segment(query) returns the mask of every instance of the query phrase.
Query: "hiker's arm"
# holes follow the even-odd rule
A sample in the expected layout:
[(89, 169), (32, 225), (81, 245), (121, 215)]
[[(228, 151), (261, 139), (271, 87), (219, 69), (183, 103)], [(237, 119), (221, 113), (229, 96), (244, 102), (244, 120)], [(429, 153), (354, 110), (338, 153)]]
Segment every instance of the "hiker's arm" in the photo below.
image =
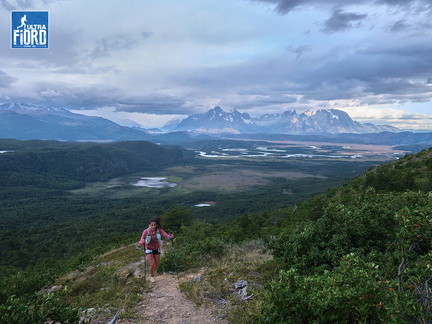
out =
[(143, 231), (141, 238), (139, 242), (140, 245), (144, 245), (145, 241), (145, 238), (147, 229)]
[(165, 238), (170, 240), (174, 238), (174, 235), (173, 234), (169, 235), (163, 230), (161, 228), (160, 232)]

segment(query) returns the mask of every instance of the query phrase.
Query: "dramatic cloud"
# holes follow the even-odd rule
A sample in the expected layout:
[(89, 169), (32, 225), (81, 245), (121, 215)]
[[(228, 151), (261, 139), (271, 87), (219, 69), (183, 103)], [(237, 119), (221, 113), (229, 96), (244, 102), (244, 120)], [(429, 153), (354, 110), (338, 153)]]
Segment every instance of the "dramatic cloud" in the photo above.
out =
[[(125, 123), (128, 118), (142, 125), (152, 121), (159, 125), (173, 117), (203, 112), (218, 105), (227, 110), (236, 109), (255, 115), (280, 112), (290, 109), (301, 111), (320, 108), (354, 109), (367, 107), (371, 112), (371, 119), (381, 116), (380, 111), (405, 111), (403, 116), (426, 115), (432, 111), (432, 6), (430, 0), (243, 0), (222, 1), (182, 0), (151, 1), (131, 0), (126, 3), (113, 0), (78, 0), (0, 1), (0, 39), (10, 40), (10, 10), (48, 10), (50, 19), (50, 48), (46, 50), (34, 49), (11, 49), (7, 40), (0, 45), (0, 97), (2, 101), (22, 101), (36, 104), (57, 105), (94, 114), (100, 114)], [(424, 128), (428, 118), (403, 118), (405, 124), (412, 123)], [(394, 124), (398, 118), (386, 118)]]
[(97, 41), (94, 49), (89, 55), (89, 57), (95, 59), (97, 58), (109, 56), (111, 51), (122, 50), (126, 49), (129, 50), (134, 46), (137, 45), (137, 41), (131, 38), (124, 34), (120, 35), (115, 35), (111, 37), (102, 39)]
[(19, 10), (26, 9), (26, 10), (35, 8), (35, 6), (37, 6), (43, 3), (47, 3), (51, 1), (44, 1), (24, 0), (0, 0), (0, 8), (2, 8), (6, 10)]
[(403, 19), (394, 23), (390, 26), (389, 26), (388, 30), (391, 32), (398, 32), (405, 31), (411, 27), (411, 25), (406, 22), (407, 21)]
[(312, 51), (312, 49), (310, 46), (304, 45), (302, 45), (297, 47), (289, 46), (287, 47), (287, 51), (291, 52), (292, 53), (296, 54), (296, 60), (297, 60), (303, 55), (308, 52)]
[(401, 129), (413, 130), (424, 129), (430, 129), (430, 125), (432, 122), (432, 115), (410, 113), (406, 111), (387, 108), (376, 109), (376, 107), (370, 107), (366, 106), (359, 108), (352, 108), (344, 109), (351, 117), (360, 122), (367, 123), (375, 123), (376, 125), (378, 119), (381, 124), (390, 124)]
[(176, 114), (180, 112), (182, 108), (186, 103), (184, 99), (167, 95), (163, 95), (159, 94), (158, 95), (150, 94), (151, 95), (144, 96), (124, 98), (118, 100), (118, 104), (117, 109), (122, 111), (131, 112), (140, 112), (144, 111), (150, 114)]
[(367, 14), (347, 13), (340, 9), (336, 9), (333, 13), (331, 17), (324, 23), (324, 31), (328, 33), (336, 32), (346, 30), (355, 27), (360, 27), (361, 21), (367, 17)]
[(323, 6), (332, 7), (338, 7), (354, 5), (358, 5), (367, 4), (371, 5), (376, 4), (381, 4), (390, 6), (395, 7), (401, 7), (405, 8), (410, 7), (414, 5), (416, 7), (421, 6), (425, 10), (432, 8), (429, 0), (249, 0), (255, 2), (267, 3), (275, 5), (275, 10), (282, 14), (286, 14), (290, 12), (295, 9), (308, 6), (323, 7)]
[(49, 105), (61, 106), (74, 109), (84, 109), (93, 108), (110, 105), (116, 105), (118, 97), (121, 93), (119, 89), (114, 87), (100, 84), (96, 85), (83, 86), (79, 86), (66, 83), (42, 83), (34, 84), (24, 83), (20, 80), (16, 82), (19, 86), (12, 88), (5, 89), (1, 92), (4, 96), (10, 98), (8, 101), (21, 102), (29, 102), (38, 105), (42, 105), (51, 106)]
[(60, 3), (64, 1), (71, 1), (69, 0), (0, 0), (0, 10), (3, 9), (8, 11), (15, 10), (45, 10), (46, 7), (53, 3)]
[(17, 80), (17, 79), (8, 75), (2, 71), (0, 69), (0, 87), (5, 88), (3, 87), (7, 87)]

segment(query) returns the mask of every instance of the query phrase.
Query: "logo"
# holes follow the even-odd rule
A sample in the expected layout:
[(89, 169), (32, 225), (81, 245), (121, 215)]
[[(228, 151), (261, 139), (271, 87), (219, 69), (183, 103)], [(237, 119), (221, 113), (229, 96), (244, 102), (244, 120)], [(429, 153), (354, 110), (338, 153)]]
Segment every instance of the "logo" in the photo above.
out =
[(11, 11), (11, 28), (12, 26), (11, 45), (12, 48), (48, 48), (48, 11)]

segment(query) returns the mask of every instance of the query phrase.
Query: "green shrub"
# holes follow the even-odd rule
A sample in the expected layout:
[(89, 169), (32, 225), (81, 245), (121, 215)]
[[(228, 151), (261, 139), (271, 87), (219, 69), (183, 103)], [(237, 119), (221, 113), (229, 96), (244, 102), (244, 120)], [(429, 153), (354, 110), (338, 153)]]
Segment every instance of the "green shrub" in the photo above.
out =
[(405, 323), (404, 314), (401, 314), (402, 302), (398, 295), (396, 281), (382, 281), (380, 267), (372, 262), (367, 262), (353, 254), (343, 257), (340, 266), (330, 271), (325, 271), (320, 274), (309, 276), (301, 275), (299, 271), (293, 268), (287, 271), (281, 271), (278, 277), (268, 288), (269, 294), (262, 310), (263, 314), (260, 320), (261, 323)]
[(184, 240), (180, 240), (173, 245), (163, 254), (160, 267), (160, 271), (166, 272), (183, 271), (200, 266), (207, 260), (221, 257), (224, 253), (226, 243), (213, 237), (209, 237), (202, 240), (198, 240), (193, 242), (189, 242)]
[(50, 293), (38, 296), (36, 295), (18, 297), (14, 295), (10, 296), (6, 302), (0, 306), (0, 323), (9, 324), (27, 324), (31, 323), (38, 324), (43, 324), (49, 321), (66, 324), (84, 323), (84, 321), (80, 321), (81, 311), (76, 304), (70, 304), (66, 299), (69, 293), (68, 289), (64, 289), (60, 292)]
[(278, 278), (269, 285), (268, 294), (263, 305), (263, 315), (259, 317), (261, 323), (430, 323), (432, 319), (432, 305), (430, 299), (430, 283), (432, 275), (432, 193), (411, 192), (382, 194), (378, 195), (371, 191), (359, 200), (357, 205), (334, 208), (327, 208), (324, 216), (316, 222), (310, 222), (300, 227), (290, 236), (285, 235), (271, 243), (275, 255), (279, 261), (285, 263), (285, 270), (281, 271)]
[(308, 221), (294, 231), (283, 234), (275, 240), (269, 242), (269, 246), (273, 251), (275, 258), (289, 266), (293, 265), (300, 270), (309, 273), (318, 271), (329, 270), (338, 265), (340, 258), (348, 253), (355, 252), (361, 255), (365, 255), (373, 251), (384, 253), (387, 247), (386, 243), (394, 238), (394, 228), (396, 224), (394, 217), (394, 206), (397, 206), (395, 197), (380, 196), (376, 195), (373, 189), (357, 201), (355, 205), (341, 205), (337, 203), (329, 203), (322, 217), (316, 221)]

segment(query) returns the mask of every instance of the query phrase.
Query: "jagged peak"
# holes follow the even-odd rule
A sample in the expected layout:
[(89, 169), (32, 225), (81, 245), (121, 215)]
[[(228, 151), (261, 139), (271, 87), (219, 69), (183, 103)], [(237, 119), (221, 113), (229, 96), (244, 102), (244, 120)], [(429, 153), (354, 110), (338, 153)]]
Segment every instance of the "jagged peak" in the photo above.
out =
[(221, 107), (217, 106), (206, 113), (193, 115), (195, 118), (188, 117), (184, 123), (180, 123), (176, 130), (212, 129), (214, 131), (216, 129), (226, 132), (227, 129), (235, 129), (241, 133), (266, 132), (274, 133), (278, 132), (286, 134), (296, 134), (305, 133), (309, 134), (332, 133), (367, 133), (378, 132), (385, 129), (385, 126), (378, 126), (374, 129), (351, 119), (348, 113), (337, 109), (320, 109), (308, 110), (299, 115), (295, 110), (289, 110), (285, 111), (281, 114), (266, 114), (259, 117), (253, 118), (247, 113), (241, 113), (235, 108), (228, 112), (224, 111)]
[(16, 102), (12, 103), (4, 103), (0, 104), (0, 109), (9, 110), (30, 111), (28, 112), (35, 111), (57, 112), (67, 113), (65, 112), (70, 113), (70, 111), (62, 107), (52, 105), (48, 106), (38, 106), (26, 103), (20, 102)]
[(303, 113), (303, 114), (307, 116), (312, 116), (316, 114), (316, 110), (308, 110)]
[(306, 110), (303, 114), (307, 115), (308, 116), (313, 116), (320, 113), (325, 113), (329, 112), (334, 109), (309, 109), (311, 110)]
[(212, 109), (211, 110), (215, 113), (223, 113), (225, 112), (221, 107), (217, 106)]
[(283, 114), (284, 116), (291, 115), (297, 115), (297, 114), (296, 110), (286, 110), (288, 111), (284, 111)]

